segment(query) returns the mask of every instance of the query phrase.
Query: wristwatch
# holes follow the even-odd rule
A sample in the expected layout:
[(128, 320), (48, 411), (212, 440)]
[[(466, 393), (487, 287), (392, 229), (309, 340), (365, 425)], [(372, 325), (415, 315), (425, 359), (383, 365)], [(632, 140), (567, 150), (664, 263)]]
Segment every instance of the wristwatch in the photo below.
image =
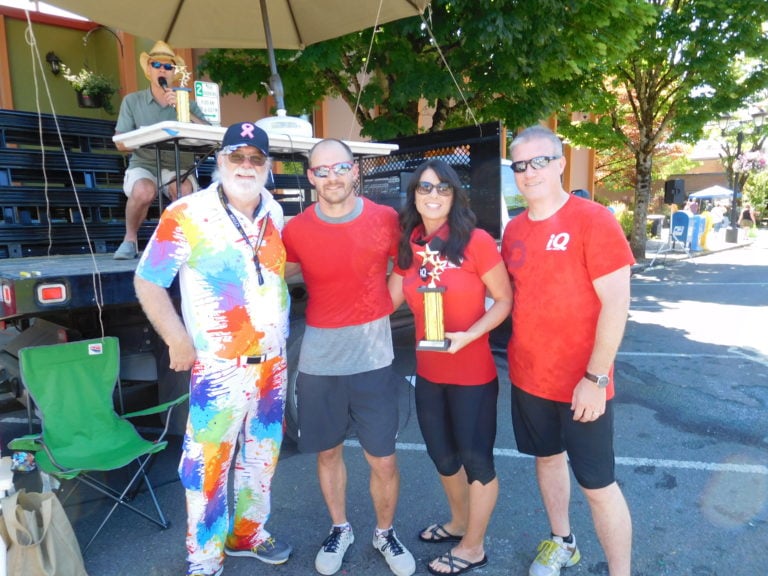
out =
[(596, 375), (586, 371), (584, 377), (589, 380), (596, 384), (599, 389), (604, 389), (608, 386), (609, 382), (609, 375)]

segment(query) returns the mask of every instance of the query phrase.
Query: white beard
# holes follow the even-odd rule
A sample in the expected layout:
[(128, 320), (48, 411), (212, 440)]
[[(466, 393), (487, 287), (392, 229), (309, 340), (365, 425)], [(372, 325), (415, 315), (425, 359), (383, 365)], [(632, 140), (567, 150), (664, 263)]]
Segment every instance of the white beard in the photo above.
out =
[[(244, 201), (252, 200), (259, 197), (263, 189), (267, 179), (267, 173), (261, 174), (257, 171), (251, 168), (246, 168), (238, 167), (232, 170), (220, 167), (219, 172), (220, 180), (225, 193), (229, 199), (236, 199)], [(243, 176), (253, 176), (253, 179), (244, 180), (237, 178), (238, 175)]]

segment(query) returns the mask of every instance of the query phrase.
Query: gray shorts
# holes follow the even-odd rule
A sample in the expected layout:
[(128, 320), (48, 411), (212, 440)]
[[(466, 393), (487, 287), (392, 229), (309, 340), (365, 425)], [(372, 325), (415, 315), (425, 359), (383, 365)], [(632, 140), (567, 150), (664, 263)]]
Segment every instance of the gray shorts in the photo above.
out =
[[(148, 179), (152, 181), (157, 185), (157, 180), (154, 173), (142, 167), (130, 168), (125, 171), (123, 184), (125, 196), (130, 196), (136, 182), (141, 179)], [(176, 179), (176, 171), (163, 168), (161, 174), (163, 184), (173, 184), (175, 187)], [(187, 179), (192, 185), (192, 192), (198, 191), (198, 184), (194, 175), (190, 174)], [(163, 188), (165, 196), (169, 197), (168, 186)]]
[(319, 376), (299, 372), (296, 380), (299, 428), (298, 447), (300, 451), (314, 453), (334, 448), (343, 442), (349, 430), (353, 428), (363, 449), (372, 456), (383, 457), (394, 454), (398, 423), (398, 380), (389, 366), (375, 370), (344, 376)]

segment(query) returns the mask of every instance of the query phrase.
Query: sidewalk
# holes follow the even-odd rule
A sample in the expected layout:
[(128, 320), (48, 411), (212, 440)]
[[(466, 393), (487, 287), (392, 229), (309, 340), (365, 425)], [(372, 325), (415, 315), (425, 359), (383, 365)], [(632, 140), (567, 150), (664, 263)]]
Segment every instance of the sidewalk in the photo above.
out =
[(711, 231), (707, 236), (704, 249), (698, 250), (691, 250), (679, 241), (669, 243), (670, 228), (662, 228), (661, 237), (649, 238), (646, 243), (646, 252), (645, 261), (636, 263), (632, 268), (632, 274), (645, 270), (664, 266), (671, 262), (704, 256), (709, 254), (751, 245), (762, 238), (768, 238), (768, 231), (759, 228), (757, 239), (747, 237), (746, 231), (740, 229), (737, 243), (730, 243), (725, 241), (725, 228), (717, 232)]

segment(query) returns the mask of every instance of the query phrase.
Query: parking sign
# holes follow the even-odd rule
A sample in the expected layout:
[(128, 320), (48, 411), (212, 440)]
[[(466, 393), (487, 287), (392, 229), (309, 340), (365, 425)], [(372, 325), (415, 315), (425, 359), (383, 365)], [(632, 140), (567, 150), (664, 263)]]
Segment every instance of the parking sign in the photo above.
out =
[(221, 124), (219, 87), (217, 83), (199, 81), (194, 81), (195, 98), (196, 102), (205, 116), (206, 120), (211, 124), (217, 126)]

